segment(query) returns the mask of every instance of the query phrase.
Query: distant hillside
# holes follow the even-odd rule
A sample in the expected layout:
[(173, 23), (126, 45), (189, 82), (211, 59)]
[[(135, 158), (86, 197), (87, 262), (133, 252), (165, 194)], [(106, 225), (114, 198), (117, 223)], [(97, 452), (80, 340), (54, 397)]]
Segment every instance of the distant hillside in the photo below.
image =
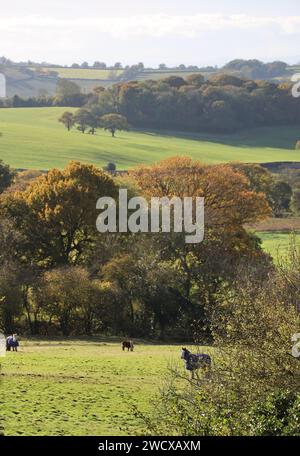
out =
[(299, 66), (291, 66), (281, 63), (281, 73), (274, 72), (274, 64), (263, 64), (258, 61), (250, 61), (236, 60), (229, 63), (220, 69), (211, 67), (200, 69), (190, 68), (180, 69), (176, 68), (150, 69), (142, 68), (137, 70), (134, 66), (123, 69), (115, 69), (80, 68), (52, 66), (47, 66), (28, 64), (27, 66), (23, 64), (0, 64), (0, 72), (6, 76), (7, 82), (7, 96), (10, 97), (17, 95), (24, 98), (33, 96), (48, 95), (54, 95), (58, 78), (64, 78), (76, 82), (81, 88), (83, 92), (88, 93), (98, 86), (102, 86), (106, 87), (117, 83), (132, 80), (144, 80), (165, 78), (173, 75), (180, 76), (184, 78), (191, 74), (198, 73), (202, 74), (207, 78), (216, 73), (224, 72), (233, 74), (244, 77), (273, 80), (277, 82), (290, 80), (291, 76), (300, 71)]
[[(7, 84), (7, 96), (10, 97), (17, 95), (24, 98), (43, 95), (54, 95), (58, 78), (64, 78), (76, 82), (81, 88), (84, 93), (91, 92), (95, 87), (100, 86), (106, 87), (121, 81), (133, 80), (159, 79), (174, 75), (185, 77), (197, 71), (163, 70), (165, 71), (155, 70), (147, 70), (137, 73), (139, 74), (126, 75), (123, 70), (115, 70), (81, 69), (53, 67), (54, 68), (42, 67), (22, 67), (1, 65), (0, 72), (6, 76)], [(200, 72), (208, 77), (211, 73)]]
[(33, 71), (29, 68), (25, 67), (7, 66), (0, 66), (0, 72), (4, 74), (6, 78), (7, 85), (6, 89), (8, 98), (17, 95), (23, 97), (27, 97), (43, 95), (53, 95), (55, 92), (57, 81), (57, 76), (42, 76)]

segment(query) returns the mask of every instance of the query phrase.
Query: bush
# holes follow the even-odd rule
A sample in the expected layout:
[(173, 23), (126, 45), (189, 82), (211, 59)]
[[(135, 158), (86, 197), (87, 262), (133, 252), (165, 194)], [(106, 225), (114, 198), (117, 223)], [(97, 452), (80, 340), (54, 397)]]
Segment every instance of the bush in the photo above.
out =
[[(299, 361), (288, 354), (291, 348), (291, 335), (297, 332), (300, 324), (300, 316), (294, 304), (295, 300), (291, 286), (297, 290), (296, 286), (299, 282), (296, 265), (300, 268), (300, 261), (296, 263), (296, 250), (291, 250), (287, 267), (281, 263), (279, 272), (270, 273), (269, 278), (262, 283), (253, 276), (248, 268), (242, 269), (236, 285), (218, 296), (219, 302), (211, 312), (211, 328), (214, 339), (214, 348), (211, 353), (213, 360), (212, 368), (208, 377), (203, 374), (195, 381), (191, 381), (186, 373), (173, 369), (169, 382), (161, 393), (160, 399), (147, 423), (147, 431), (153, 434), (166, 435), (170, 432), (176, 435), (300, 435), (300, 407), (299, 384), (300, 378)], [(289, 266), (294, 257), (294, 262)]]
[(300, 397), (295, 394), (288, 391), (281, 391), (269, 395), (265, 401), (257, 405), (253, 410), (251, 418), (251, 434), (259, 436), (277, 436), (281, 435), (290, 436), (300, 436)]

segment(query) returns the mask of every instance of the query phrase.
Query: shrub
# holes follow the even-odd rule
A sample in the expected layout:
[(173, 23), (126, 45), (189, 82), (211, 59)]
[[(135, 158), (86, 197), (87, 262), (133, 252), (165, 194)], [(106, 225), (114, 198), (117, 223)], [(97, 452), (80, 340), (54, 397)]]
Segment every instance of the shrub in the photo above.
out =
[(251, 418), (251, 434), (259, 436), (277, 436), (281, 435), (290, 436), (300, 436), (300, 397), (295, 394), (288, 391), (281, 391), (269, 395), (264, 402), (258, 404), (253, 410)]
[(116, 164), (112, 162), (110, 162), (106, 165), (105, 169), (106, 171), (110, 171), (111, 172), (116, 171)]

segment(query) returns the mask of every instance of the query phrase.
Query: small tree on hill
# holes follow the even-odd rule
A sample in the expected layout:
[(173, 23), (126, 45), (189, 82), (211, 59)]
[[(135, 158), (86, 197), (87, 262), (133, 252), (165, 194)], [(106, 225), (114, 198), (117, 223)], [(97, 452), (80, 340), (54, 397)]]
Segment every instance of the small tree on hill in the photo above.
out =
[(90, 113), (88, 110), (84, 109), (81, 109), (77, 111), (74, 117), (75, 124), (77, 125), (77, 129), (83, 133), (84, 134), (90, 124)]
[(129, 125), (126, 117), (123, 116), (118, 114), (110, 113), (112, 114), (107, 114), (101, 117), (100, 120), (100, 124), (104, 130), (109, 130), (112, 136), (113, 137), (114, 137), (117, 130), (127, 130), (129, 129)]
[(97, 128), (98, 128), (100, 123), (99, 116), (93, 113), (94, 112), (89, 112), (89, 115), (87, 120), (88, 124), (89, 128), (90, 126), (89, 133), (93, 135), (95, 134)]
[(89, 133), (94, 135), (96, 131), (96, 130), (99, 126), (99, 116), (90, 111), (86, 109), (81, 109), (76, 112), (76, 113), (74, 117), (74, 121), (77, 125), (77, 129), (83, 133), (87, 130), (88, 126), (90, 128)]
[(75, 121), (74, 120), (74, 115), (70, 112), (64, 112), (64, 114), (59, 118), (59, 122), (60, 122), (66, 127), (69, 132), (73, 126)]

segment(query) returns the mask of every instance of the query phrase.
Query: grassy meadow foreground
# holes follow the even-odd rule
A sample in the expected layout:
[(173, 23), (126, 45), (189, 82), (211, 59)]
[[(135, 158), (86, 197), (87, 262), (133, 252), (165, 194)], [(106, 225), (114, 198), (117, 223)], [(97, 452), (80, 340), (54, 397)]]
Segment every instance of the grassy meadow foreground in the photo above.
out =
[(48, 169), (52, 167), (62, 167), (71, 160), (77, 160), (103, 166), (109, 161), (114, 161), (119, 169), (127, 169), (138, 164), (149, 164), (174, 155), (187, 155), (207, 163), (216, 163), (233, 161), (254, 162), (300, 161), (300, 152), (293, 149), (296, 142), (299, 137), (299, 129), (295, 127), (274, 127), (255, 129), (231, 135), (215, 135), (172, 132), (145, 132), (139, 131), (117, 132), (116, 138), (111, 138), (109, 133), (99, 130), (95, 136), (81, 133), (75, 129), (68, 133), (64, 127), (57, 120), (68, 108), (59, 108), (24, 108), (0, 109), (0, 151), (1, 159), (13, 167), (22, 168)]
[(139, 433), (141, 423), (133, 414), (131, 406), (135, 403), (143, 412), (150, 408), (151, 400), (162, 384), (169, 364), (183, 365), (180, 359), (180, 346), (172, 345), (146, 345), (142, 343), (137, 344), (134, 352), (122, 352), (120, 343), (72, 340), (55, 341), (22, 341), (19, 353), (8, 353), (6, 357), (0, 359), (1, 373), (0, 418), (4, 419), (4, 435), (134, 435)]

